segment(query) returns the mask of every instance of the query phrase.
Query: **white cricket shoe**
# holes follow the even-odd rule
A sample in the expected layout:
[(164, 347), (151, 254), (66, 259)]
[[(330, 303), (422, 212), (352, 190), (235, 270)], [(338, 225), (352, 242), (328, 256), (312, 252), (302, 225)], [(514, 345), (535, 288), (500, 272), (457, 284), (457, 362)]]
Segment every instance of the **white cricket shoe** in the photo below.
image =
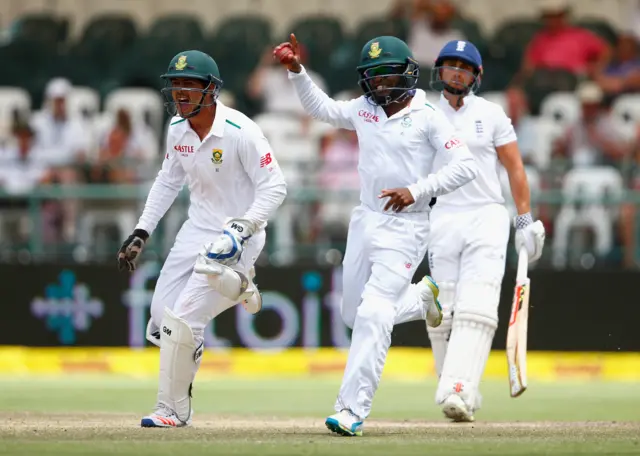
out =
[(473, 413), (467, 406), (461, 397), (455, 394), (453, 394), (446, 398), (442, 405), (442, 410), (445, 416), (455, 422), (474, 422), (475, 420)]
[(421, 286), (420, 297), (426, 310), (426, 318), (428, 326), (435, 328), (441, 324), (443, 317), (442, 308), (438, 300), (439, 293), (439, 289), (435, 281), (429, 276), (425, 276), (421, 282)]
[(181, 427), (190, 426), (192, 422), (193, 411), (192, 409), (188, 420), (185, 422), (179, 419), (173, 411), (163, 404), (159, 404), (154, 412), (151, 414), (142, 418), (141, 423), (141, 427)]
[(344, 409), (341, 411), (328, 417), (325, 422), (326, 427), (333, 432), (343, 436), (362, 436), (363, 430), (363, 420), (348, 409)]
[(249, 288), (253, 288), (254, 292), (251, 296), (242, 302), (242, 304), (245, 310), (252, 314), (256, 314), (261, 310), (262, 306), (262, 297), (253, 281), (256, 275), (255, 268), (256, 267), (252, 267), (249, 272)]

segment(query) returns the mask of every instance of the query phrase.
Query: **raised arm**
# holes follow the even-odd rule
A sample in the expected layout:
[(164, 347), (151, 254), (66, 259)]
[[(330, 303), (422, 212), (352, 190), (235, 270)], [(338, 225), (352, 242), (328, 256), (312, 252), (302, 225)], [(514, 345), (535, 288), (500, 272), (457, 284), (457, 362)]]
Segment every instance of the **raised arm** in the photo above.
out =
[(356, 100), (346, 101), (337, 101), (332, 99), (313, 82), (301, 64), (298, 43), (294, 34), (290, 34), (290, 42), (282, 43), (274, 49), (274, 56), (288, 71), (288, 77), (292, 82), (305, 111), (311, 116), (339, 128), (354, 130), (352, 116), (355, 111)]

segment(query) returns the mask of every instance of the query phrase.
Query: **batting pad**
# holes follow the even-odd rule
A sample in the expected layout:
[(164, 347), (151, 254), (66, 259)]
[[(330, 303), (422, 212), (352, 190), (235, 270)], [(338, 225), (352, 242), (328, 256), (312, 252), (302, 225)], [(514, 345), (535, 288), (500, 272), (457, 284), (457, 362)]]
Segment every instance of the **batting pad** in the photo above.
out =
[(244, 300), (250, 297), (255, 292), (248, 278), (243, 274), (225, 265), (223, 265), (213, 260), (206, 259), (203, 255), (198, 255), (194, 269), (196, 273), (205, 274), (210, 287), (217, 291), (223, 296), (235, 302)]
[(450, 394), (457, 394), (462, 398), (471, 411), (476, 410), (480, 407), (479, 385), (485, 368), (498, 322), (497, 315), (497, 307), (499, 296), (499, 287), (491, 284), (470, 284), (459, 288), (457, 302), (453, 317), (452, 329), (440, 380), (436, 395), (436, 403), (441, 404)]
[(174, 315), (169, 308), (165, 308), (165, 313), (161, 325), (160, 358), (160, 366), (158, 400), (171, 408), (176, 414), (179, 419), (185, 422), (189, 419), (191, 412), (191, 385), (197, 371), (202, 354), (202, 344), (196, 349), (192, 331), (186, 321)]
[(438, 282), (439, 292), (439, 301), (442, 307), (443, 313), (443, 319), (441, 325), (435, 328), (430, 327), (427, 323), (427, 330), (431, 345), (435, 364), (436, 374), (440, 378), (447, 350), (449, 340), (452, 329), (452, 311), (454, 307), (456, 287), (456, 282)]

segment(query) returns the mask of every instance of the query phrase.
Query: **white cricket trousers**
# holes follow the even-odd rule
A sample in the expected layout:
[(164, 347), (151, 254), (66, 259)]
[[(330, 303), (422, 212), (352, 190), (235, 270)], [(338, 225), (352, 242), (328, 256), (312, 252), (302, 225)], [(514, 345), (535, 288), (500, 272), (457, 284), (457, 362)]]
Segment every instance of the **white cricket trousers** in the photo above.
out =
[[(221, 295), (209, 286), (206, 275), (198, 274), (193, 271), (197, 255), (207, 243), (215, 241), (222, 232), (218, 229), (206, 231), (194, 228), (188, 219), (179, 231), (174, 244), (161, 270), (152, 300), (151, 309), (151, 317), (154, 324), (159, 328), (164, 315), (164, 308), (168, 307), (176, 316), (185, 320), (191, 328), (194, 336), (196, 347), (204, 341), (204, 329), (211, 320), (224, 311), (237, 304)], [(248, 272), (254, 264), (265, 243), (265, 231), (261, 230), (250, 238), (244, 245), (244, 250), (238, 265), (233, 268), (248, 276)]]
[[(354, 208), (349, 226), (346, 251), (343, 263), (343, 298), (341, 312), (345, 324), (353, 329), (351, 345), (341, 387), (335, 406), (336, 412), (346, 408), (364, 419), (369, 415), (374, 394), (378, 386), (390, 344), (392, 329), (400, 314), (402, 322), (425, 317), (414, 287), (410, 287), (411, 280), (426, 251), (429, 232), (429, 213), (416, 213), (384, 214), (373, 211), (363, 206)], [(415, 296), (409, 298), (406, 294), (414, 292)]]
[(440, 380), (435, 402), (440, 403), (453, 392), (460, 395), (472, 409), (479, 409), (481, 400), (478, 389), (498, 322), (498, 308), (501, 284), (505, 268), (507, 246), (509, 238), (509, 217), (506, 208), (499, 204), (490, 204), (475, 208), (460, 208), (436, 205), (431, 214), (431, 229), (428, 252), (430, 271), (440, 290), (439, 300), (443, 309), (443, 322), (438, 328), (427, 328), (433, 352), (436, 372)]

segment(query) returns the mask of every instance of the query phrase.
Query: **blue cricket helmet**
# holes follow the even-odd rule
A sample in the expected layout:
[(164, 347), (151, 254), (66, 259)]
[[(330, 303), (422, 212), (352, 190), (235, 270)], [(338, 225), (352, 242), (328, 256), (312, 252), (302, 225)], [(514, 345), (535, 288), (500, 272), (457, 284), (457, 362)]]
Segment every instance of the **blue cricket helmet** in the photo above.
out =
[[(442, 83), (443, 88), (448, 91), (457, 95), (460, 95), (471, 92), (476, 92), (480, 86), (483, 73), (483, 68), (482, 57), (476, 46), (472, 42), (461, 40), (448, 41), (441, 50), (435, 62), (431, 76), (431, 86), (433, 87), (435, 83)], [(443, 66), (443, 62), (448, 59), (453, 59), (462, 61), (472, 66), (475, 71), (473, 83), (468, 87), (466, 91), (454, 88), (449, 86), (442, 81), (440, 75), (440, 70)]]

